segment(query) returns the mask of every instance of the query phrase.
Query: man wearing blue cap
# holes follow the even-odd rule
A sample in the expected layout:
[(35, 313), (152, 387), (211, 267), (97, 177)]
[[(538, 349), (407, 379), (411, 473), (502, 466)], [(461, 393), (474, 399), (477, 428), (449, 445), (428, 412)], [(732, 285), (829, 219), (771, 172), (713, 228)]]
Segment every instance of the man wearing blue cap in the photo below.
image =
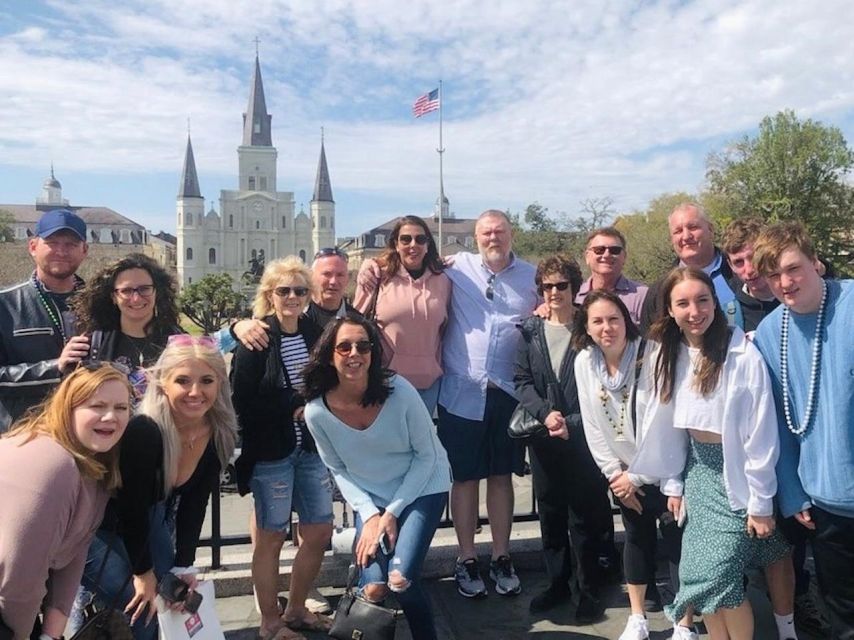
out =
[(72, 337), (73, 331), (67, 316), (67, 299), (83, 284), (76, 272), (88, 253), (85, 222), (69, 209), (56, 209), (44, 213), (36, 225), (35, 234), (28, 242), (28, 250), (35, 263), (35, 271), (27, 281), (0, 291), (0, 433), (6, 431), (12, 422), (45, 397), (60, 380), (61, 373), (88, 353), (87, 339)]

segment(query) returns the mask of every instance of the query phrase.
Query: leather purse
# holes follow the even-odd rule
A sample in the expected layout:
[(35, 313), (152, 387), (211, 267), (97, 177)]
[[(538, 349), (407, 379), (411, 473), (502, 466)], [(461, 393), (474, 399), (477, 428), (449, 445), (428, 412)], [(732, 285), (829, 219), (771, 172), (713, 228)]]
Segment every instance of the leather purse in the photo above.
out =
[(537, 435), (545, 435), (548, 429), (519, 403), (511, 416), (507, 429), (508, 436), (515, 439), (526, 438)]
[(87, 619), (84, 625), (72, 636), (71, 640), (133, 640), (133, 634), (124, 615), (121, 611), (111, 607), (95, 613), (94, 608), (91, 604), (84, 611), (84, 615)]
[(339, 640), (394, 640), (397, 619), (402, 615), (400, 611), (369, 602), (354, 592), (354, 587), (358, 580), (360, 569), (353, 564), (350, 569), (345, 593), (340, 598), (333, 621), (333, 625), (328, 633), (329, 637)]

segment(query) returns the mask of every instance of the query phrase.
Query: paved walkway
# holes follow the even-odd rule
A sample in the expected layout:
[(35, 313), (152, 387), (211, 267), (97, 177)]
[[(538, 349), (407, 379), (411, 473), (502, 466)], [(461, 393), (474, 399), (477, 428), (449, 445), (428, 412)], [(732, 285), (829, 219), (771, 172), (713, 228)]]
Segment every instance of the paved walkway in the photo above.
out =
[[(605, 595), (608, 606), (604, 619), (594, 625), (577, 627), (574, 623), (574, 607), (570, 603), (545, 614), (534, 616), (529, 614), (528, 607), (531, 597), (547, 586), (542, 570), (524, 570), (519, 572), (524, 588), (523, 593), (515, 597), (502, 597), (492, 593), (486, 598), (478, 600), (467, 600), (459, 596), (451, 579), (425, 581), (431, 596), (440, 640), (472, 640), (476, 639), (509, 640), (520, 638), (535, 638), (541, 640), (616, 640), (622, 631), (629, 612), (627, 598), (622, 587), (614, 586)], [(259, 620), (251, 595), (219, 599), (217, 606), (228, 640), (256, 640)], [(777, 640), (770, 604), (762, 591), (759, 576), (752, 576), (748, 594), (753, 606), (757, 622), (755, 640)], [(652, 640), (667, 640), (670, 636), (670, 626), (663, 613), (654, 613), (649, 615)], [(396, 640), (410, 640), (411, 635), (404, 619), (399, 625)], [(342, 589), (322, 589), (334, 606)], [(311, 640), (318, 640), (326, 636), (322, 634), (305, 634)]]

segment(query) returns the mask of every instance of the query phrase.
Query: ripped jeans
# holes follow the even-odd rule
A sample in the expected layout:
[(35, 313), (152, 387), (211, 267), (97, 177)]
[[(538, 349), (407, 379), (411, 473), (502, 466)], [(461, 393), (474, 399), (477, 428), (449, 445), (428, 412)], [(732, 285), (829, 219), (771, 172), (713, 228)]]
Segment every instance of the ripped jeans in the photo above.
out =
[[(360, 589), (369, 584), (381, 584), (392, 588), (405, 614), (414, 640), (435, 640), (436, 632), (429, 596), (420, 581), (421, 568), (445, 508), (448, 493), (438, 493), (420, 497), (404, 509), (397, 521), (398, 536), (395, 548), (389, 557), (379, 552), (372, 562), (361, 570)], [(390, 587), (388, 573), (398, 571), (408, 584), (404, 587)], [(356, 540), (360, 538), (363, 525), (360, 515), (356, 514)]]

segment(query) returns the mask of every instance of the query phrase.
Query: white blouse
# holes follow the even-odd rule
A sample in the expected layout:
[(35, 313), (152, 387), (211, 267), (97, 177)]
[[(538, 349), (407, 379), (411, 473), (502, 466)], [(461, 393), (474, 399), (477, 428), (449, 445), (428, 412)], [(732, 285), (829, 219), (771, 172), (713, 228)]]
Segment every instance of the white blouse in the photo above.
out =
[(674, 427), (678, 428), (699, 430), (721, 435), (724, 416), (724, 410), (725, 400), (723, 392), (723, 385), (719, 382), (714, 391), (706, 397), (694, 387), (694, 370), (701, 355), (699, 349), (682, 344), (678, 353), (673, 395), (674, 409)]
[[(749, 515), (768, 516), (773, 515), (773, 499), (777, 489), (775, 467), (779, 454), (779, 437), (777, 429), (777, 417), (768, 372), (760, 353), (739, 328), (735, 327), (721, 376), (720, 390), (723, 400), (721, 431), (724, 462), (723, 480), (732, 510), (746, 509)], [(690, 436), (685, 429), (674, 428), (674, 401), (663, 405), (655, 391), (653, 378), (654, 366), (660, 346), (654, 345), (645, 360), (638, 386), (637, 411), (644, 436), (637, 454), (629, 468), (630, 472), (670, 479), (661, 483), (663, 494), (671, 496), (681, 496), (683, 491), (682, 475), (686, 466)]]

